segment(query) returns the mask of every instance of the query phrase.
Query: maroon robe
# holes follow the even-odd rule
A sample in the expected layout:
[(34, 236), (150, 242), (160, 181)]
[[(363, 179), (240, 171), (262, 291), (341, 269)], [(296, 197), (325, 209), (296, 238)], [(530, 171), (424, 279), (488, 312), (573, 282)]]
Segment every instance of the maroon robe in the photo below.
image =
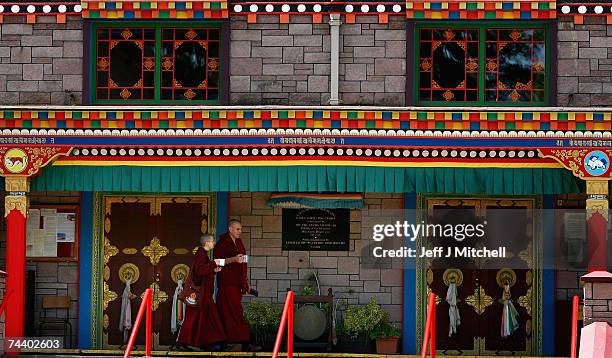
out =
[(201, 247), (197, 250), (193, 260), (192, 269), (194, 270), (192, 278), (195, 285), (200, 285), (199, 303), (198, 307), (186, 306), (185, 318), (180, 330), (177, 341), (179, 344), (200, 347), (212, 345), (221, 342), (225, 340), (225, 334), (217, 308), (213, 300), (214, 290), (214, 270), (217, 266), (214, 261), (211, 261), (206, 250)]
[[(227, 342), (233, 343), (248, 342), (250, 338), (249, 326), (244, 317), (242, 302), (242, 294), (248, 290), (247, 271), (247, 263), (236, 263), (227, 264), (217, 276), (218, 291), (217, 294), (217, 306), (220, 314), (227, 338)], [(245, 248), (242, 242), (239, 238), (234, 242), (228, 233), (220, 236), (219, 240), (214, 250), (214, 257), (225, 259), (241, 254), (246, 254)]]

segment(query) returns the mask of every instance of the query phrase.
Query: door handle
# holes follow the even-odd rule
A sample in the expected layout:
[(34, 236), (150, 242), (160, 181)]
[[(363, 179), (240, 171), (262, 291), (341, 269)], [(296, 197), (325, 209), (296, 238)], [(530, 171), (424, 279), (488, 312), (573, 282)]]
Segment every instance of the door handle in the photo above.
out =
[(157, 273), (155, 275), (155, 280), (156, 282), (160, 282), (160, 275), (161, 274)]

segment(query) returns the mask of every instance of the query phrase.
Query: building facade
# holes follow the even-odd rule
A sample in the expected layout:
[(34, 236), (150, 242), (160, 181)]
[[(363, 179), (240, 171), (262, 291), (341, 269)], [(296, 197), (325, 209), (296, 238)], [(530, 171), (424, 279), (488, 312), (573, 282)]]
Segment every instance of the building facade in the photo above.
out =
[[(610, 268), (608, 201), (612, 147), (612, 4), (603, 2), (541, 1), (370, 1), (320, 2), (85, 0), (81, 1), (0, 3), (0, 148), (5, 205), (0, 252), (0, 268), (7, 268), (7, 290), (15, 290), (6, 312), (6, 337), (58, 333), (37, 331), (44, 296), (71, 296), (67, 314), (73, 330), (71, 349), (110, 349), (123, 345), (123, 333), (117, 329), (123, 289), (130, 278), (133, 306), (147, 287), (154, 289), (154, 349), (167, 349), (174, 341), (170, 322), (174, 291), (201, 233), (225, 233), (230, 217), (241, 220), (249, 256), (249, 277), (265, 302), (282, 303), (287, 289), (301, 290), (307, 283), (352, 305), (365, 305), (373, 296), (402, 331), (402, 352), (413, 355), (421, 349), (427, 293), (438, 294), (439, 354), (551, 356), (567, 355), (566, 341), (558, 338), (569, 333), (570, 297), (581, 292), (579, 278), (588, 271)], [(493, 233), (484, 246), (507, 240), (511, 256), (504, 262), (403, 258), (387, 266), (372, 262), (366, 254), (373, 227), (382, 221), (434, 222), (489, 221)], [(346, 211), (344, 226), (348, 249), (288, 248), (283, 225), (288, 211), (296, 207)], [(519, 328), (506, 338), (499, 333), (506, 285), (517, 308)], [(457, 333), (448, 337), (447, 292), (453, 282), (463, 320)], [(424, 246), (427, 238), (421, 236), (406, 245)]]

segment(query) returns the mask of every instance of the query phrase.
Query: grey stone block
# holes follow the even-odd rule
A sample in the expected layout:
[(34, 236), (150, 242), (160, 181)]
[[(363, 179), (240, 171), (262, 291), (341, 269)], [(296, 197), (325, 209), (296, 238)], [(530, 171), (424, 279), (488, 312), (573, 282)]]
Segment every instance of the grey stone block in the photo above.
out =
[(384, 83), (383, 81), (375, 81), (369, 80), (361, 83), (361, 92), (372, 92), (370, 93), (380, 92), (384, 93), (385, 92)]
[(82, 41), (83, 39), (83, 34), (82, 30), (53, 30), (53, 40), (56, 41)]
[(261, 41), (261, 30), (247, 29), (249, 30), (237, 30), (232, 28), (230, 37), (231, 41)]
[(289, 24), (288, 31), (289, 31), (289, 35), (311, 35), (313, 30), (313, 28), (312, 24)]
[(6, 104), (11, 105), (18, 104), (20, 99), (19, 98), (19, 93), (17, 92), (0, 92), (0, 104)]
[(589, 32), (587, 31), (558, 31), (557, 33), (558, 39), (558, 41), (576, 42), (581, 41), (589, 41)]
[(231, 65), (232, 75), (255, 75), (262, 74), (262, 58), (232, 58), (231, 61)]
[(406, 72), (406, 63), (404, 59), (375, 59), (375, 75), (404, 75)]
[(597, 58), (606, 59), (607, 57), (607, 49), (605, 48), (581, 48), (579, 52), (580, 58)]
[(385, 46), (385, 57), (390, 58), (396, 57), (399, 58), (405, 58), (406, 56), (406, 42), (404, 41), (386, 41)]
[(32, 34), (33, 26), (29, 24), (2, 24), (1, 28), (3, 37), (5, 36), (3, 35), (30, 35)]
[(230, 51), (231, 57), (251, 57), (251, 42), (249, 41), (230, 41)]
[(566, 42), (562, 43), (560, 41), (557, 45), (558, 49), (558, 58), (578, 58), (578, 43), (574, 42)]
[(379, 57), (384, 58), (385, 56), (385, 47), (354, 47), (353, 49), (354, 57), (369, 57), (367, 58), (375, 57)]
[(283, 47), (252, 47), (251, 52), (251, 57), (272, 58), (281, 58), (282, 56), (282, 51)]
[(593, 47), (601, 47), (612, 48), (612, 38), (610, 37), (591, 37), (590, 40), (590, 46)]
[(11, 49), (11, 62), (14, 63), (29, 63), (31, 62), (31, 58), (32, 52), (30, 47), (14, 47), (12, 48)]
[(82, 58), (84, 54), (83, 51), (83, 43), (74, 41), (75, 42), (64, 42), (63, 55), (65, 57), (71, 58), (72, 57), (78, 58)]
[(297, 63), (295, 64), (303, 63), (304, 59), (304, 55), (303, 48), (299, 47), (287, 47), (283, 48), (283, 63)]
[(283, 92), (283, 83), (280, 81), (252, 81), (251, 84), (251, 91), (256, 92), (268, 93), (273, 92)]
[(12, 92), (35, 92), (39, 90), (37, 81), (7, 81), (7, 91)]
[(62, 81), (40, 81), (39, 84), (39, 90), (42, 92), (56, 92), (63, 91), (62, 85), (63, 85)]
[(406, 88), (405, 76), (386, 76), (385, 79), (385, 92), (405, 92)]
[(49, 46), (52, 42), (52, 36), (47, 36), (33, 35), (31, 36), (23, 36), (21, 39), (21, 45), (24, 46)]
[(402, 30), (391, 30), (385, 29), (387, 30), (376, 30), (375, 33), (375, 40), (394, 40), (398, 41), (405, 40), (406, 38), (406, 32)]
[(249, 92), (250, 90), (250, 76), (231, 76), (230, 81), (230, 91), (233, 92)]
[(82, 91), (82, 87), (83, 81), (82, 75), (78, 74), (80, 75), (63, 75), (63, 89), (67, 91), (78, 91), (76, 92)]
[(578, 87), (580, 93), (602, 93), (602, 84), (600, 83), (584, 83), (580, 82)]
[(374, 46), (374, 36), (372, 35), (347, 35), (343, 36), (343, 42), (345, 47), (348, 46)]
[(294, 36), (294, 46), (303, 46), (318, 47), (322, 46), (322, 38), (324, 38), (320, 35), (309, 35), (307, 36)]
[(0, 64), (0, 75), (21, 74), (22, 72), (22, 65), (20, 64)]
[(574, 93), (578, 92), (578, 78), (576, 77), (558, 77), (558, 92), (561, 93)]
[(350, 81), (360, 81), (365, 80), (367, 79), (366, 70), (367, 69), (366, 64), (346, 64), (345, 67), (345, 80)]
[(294, 72), (294, 68), (292, 64), (280, 64), (276, 65), (263, 65), (263, 74), (266, 75), (292, 75)]
[(328, 53), (323, 52), (319, 53), (305, 53), (304, 56), (304, 62), (307, 63), (319, 63), (328, 64), (330, 61), (330, 54)]
[(82, 74), (82, 59), (71, 59), (57, 58), (53, 60), (53, 74)]
[(311, 92), (327, 92), (329, 88), (329, 77), (327, 76), (318, 76), (314, 75), (316, 76), (309, 76), (308, 79), (308, 91)]
[(331, 65), (325, 64), (315, 64), (314, 67), (314, 74), (319, 75), (329, 75), (331, 71)]
[(33, 47), (32, 50), (32, 57), (39, 58), (58, 58), (63, 57), (63, 49), (60, 47)]
[(26, 80), (42, 80), (43, 78), (43, 65), (41, 64), (24, 64), (23, 67), (23, 79)]
[(10, 57), (10, 47), (0, 47), (0, 57), (4, 57), (5, 58)]
[(262, 36), (262, 46), (293, 46), (293, 37), (291, 36)]

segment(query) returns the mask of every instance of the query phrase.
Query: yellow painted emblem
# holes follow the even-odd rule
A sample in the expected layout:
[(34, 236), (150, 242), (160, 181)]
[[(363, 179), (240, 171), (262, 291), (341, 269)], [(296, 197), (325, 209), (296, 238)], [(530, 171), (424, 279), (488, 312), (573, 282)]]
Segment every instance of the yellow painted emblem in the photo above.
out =
[(16, 174), (20, 173), (25, 170), (28, 164), (28, 157), (26, 153), (22, 150), (18, 148), (12, 148), (7, 151), (4, 156), (4, 165), (7, 170), (12, 173)]

